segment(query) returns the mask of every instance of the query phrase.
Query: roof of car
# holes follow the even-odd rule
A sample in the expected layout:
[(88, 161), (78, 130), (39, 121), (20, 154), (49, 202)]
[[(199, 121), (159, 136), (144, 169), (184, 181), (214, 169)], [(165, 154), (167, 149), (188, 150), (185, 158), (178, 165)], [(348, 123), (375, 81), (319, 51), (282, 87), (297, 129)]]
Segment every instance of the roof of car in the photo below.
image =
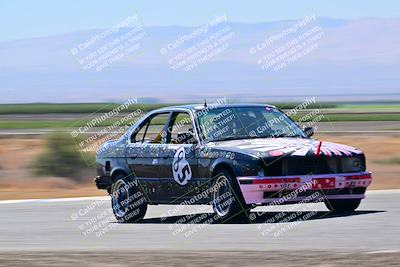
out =
[(198, 104), (178, 105), (165, 107), (155, 110), (156, 111), (168, 110), (179, 109), (186, 109), (195, 111), (200, 110), (207, 108), (214, 108), (212, 107), (219, 108), (223, 108), (242, 107), (275, 107), (275, 106), (267, 104), (256, 104), (252, 103), (246, 104), (224, 104), (208, 103), (206, 107), (204, 103), (202, 104)]

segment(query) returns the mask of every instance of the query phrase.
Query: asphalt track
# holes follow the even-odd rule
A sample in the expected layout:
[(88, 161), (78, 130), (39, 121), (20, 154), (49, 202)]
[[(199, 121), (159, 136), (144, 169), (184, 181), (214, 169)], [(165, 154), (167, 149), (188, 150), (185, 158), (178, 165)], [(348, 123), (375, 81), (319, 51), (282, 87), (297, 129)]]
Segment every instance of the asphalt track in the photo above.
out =
[[(323, 204), (317, 206), (318, 212), (303, 222), (269, 223), (264, 222), (279, 213), (290, 210), (294, 213), (301, 211), (302, 205), (279, 206), (265, 212), (253, 212), (253, 221), (249, 223), (238, 221), (206, 224), (186, 223), (182, 221), (186, 214), (194, 213), (207, 215), (212, 210), (207, 206), (186, 206), (182, 211), (171, 205), (150, 206), (143, 223), (117, 224), (110, 213), (110, 204), (108, 198), (89, 198), (7, 201), (0, 201), (0, 252), (59, 251), (124, 251), (128, 250), (147, 251), (155, 250), (160, 251), (267, 251), (338, 251), (372, 253), (389, 252), (400, 253), (400, 190), (369, 191), (366, 198), (356, 212), (337, 216), (329, 213)], [(183, 224), (175, 224), (180, 220)], [(255, 210), (262, 211), (261, 207)]]

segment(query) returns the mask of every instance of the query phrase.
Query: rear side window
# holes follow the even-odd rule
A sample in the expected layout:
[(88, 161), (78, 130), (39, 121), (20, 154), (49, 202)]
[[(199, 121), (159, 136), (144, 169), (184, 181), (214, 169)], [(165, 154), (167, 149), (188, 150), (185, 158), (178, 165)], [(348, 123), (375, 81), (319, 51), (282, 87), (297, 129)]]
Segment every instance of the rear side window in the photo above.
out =
[(149, 121), (148, 121), (142, 125), (139, 129), (132, 134), (131, 140), (132, 144), (134, 142), (143, 142), (144, 138), (147, 128)]

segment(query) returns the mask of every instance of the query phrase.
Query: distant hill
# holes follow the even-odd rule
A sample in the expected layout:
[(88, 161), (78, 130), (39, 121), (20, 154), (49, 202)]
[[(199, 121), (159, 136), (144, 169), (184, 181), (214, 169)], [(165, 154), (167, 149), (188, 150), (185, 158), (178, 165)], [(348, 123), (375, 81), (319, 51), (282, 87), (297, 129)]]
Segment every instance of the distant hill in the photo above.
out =
[[(282, 21), (254, 24), (232, 23), (220, 24), (219, 28), (191, 39), (165, 56), (159, 51), (185, 35), (193, 32), (195, 28), (173, 26), (143, 28), (146, 34), (141, 41), (139, 49), (99, 72), (92, 70), (84, 71), (71, 53), (71, 49), (84, 42), (97, 34), (101, 34), (105, 29), (76, 32), (54, 36), (18, 40), (0, 43), (0, 103), (23, 102), (81, 102), (114, 101), (134, 97), (143, 97), (155, 102), (175, 102), (196, 100), (200, 102), (206, 97), (228, 96), (234, 99), (245, 100), (292, 98), (307, 95), (326, 95), (327, 100), (339, 95), (341, 99), (349, 97), (354, 100), (363, 98), (374, 99), (376, 95), (381, 95), (383, 99), (391, 99), (400, 93), (400, 19), (385, 19), (371, 18), (347, 21), (334, 19), (321, 18), (312, 23), (321, 29), (323, 36), (317, 41), (318, 47), (283, 69), (276, 71), (271, 70), (263, 71), (257, 63), (258, 59), (294, 38), (296, 34), (286, 37), (254, 55), (250, 54), (249, 49), (261, 43), (269, 37), (293, 25), (296, 21)], [(181, 69), (173, 70), (168, 62), (172, 55), (177, 55), (176, 49), (181, 52), (214, 33), (223, 27), (229, 27), (234, 34), (227, 42), (227, 48), (207, 62), (187, 72)], [(117, 35), (101, 40), (93, 47), (98, 47), (114, 39)], [(128, 33), (132, 29), (126, 28), (117, 34)]]

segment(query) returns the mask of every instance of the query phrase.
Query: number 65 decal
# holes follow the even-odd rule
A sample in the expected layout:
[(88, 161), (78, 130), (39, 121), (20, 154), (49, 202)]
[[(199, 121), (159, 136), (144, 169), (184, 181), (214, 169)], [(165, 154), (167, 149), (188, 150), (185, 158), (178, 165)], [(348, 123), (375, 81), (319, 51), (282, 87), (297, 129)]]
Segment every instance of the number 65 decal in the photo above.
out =
[(185, 147), (182, 147), (178, 149), (174, 155), (174, 157), (172, 165), (172, 170), (174, 178), (174, 179), (178, 184), (183, 185), (187, 184), (188, 182), (192, 177), (192, 172), (189, 164), (185, 157), (186, 155), (184, 148)]

